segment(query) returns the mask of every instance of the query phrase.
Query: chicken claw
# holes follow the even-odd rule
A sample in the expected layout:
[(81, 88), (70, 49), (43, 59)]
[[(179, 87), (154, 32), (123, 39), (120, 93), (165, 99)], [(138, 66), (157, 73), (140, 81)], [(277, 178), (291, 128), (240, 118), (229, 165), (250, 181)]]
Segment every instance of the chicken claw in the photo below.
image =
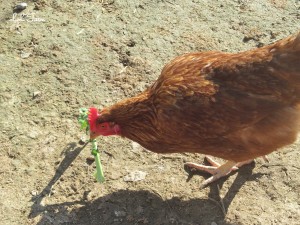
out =
[(225, 176), (229, 174), (230, 172), (238, 170), (238, 168), (246, 164), (250, 164), (253, 160), (249, 160), (237, 163), (232, 161), (228, 161), (225, 163), (221, 165), (221, 164), (215, 161), (210, 157), (206, 156), (207, 161), (211, 164), (211, 166), (207, 166), (190, 162), (185, 163), (185, 165), (191, 168), (197, 169), (198, 170), (207, 172), (214, 175), (204, 181), (201, 185), (201, 189), (205, 187), (209, 184), (219, 179), (220, 178)]

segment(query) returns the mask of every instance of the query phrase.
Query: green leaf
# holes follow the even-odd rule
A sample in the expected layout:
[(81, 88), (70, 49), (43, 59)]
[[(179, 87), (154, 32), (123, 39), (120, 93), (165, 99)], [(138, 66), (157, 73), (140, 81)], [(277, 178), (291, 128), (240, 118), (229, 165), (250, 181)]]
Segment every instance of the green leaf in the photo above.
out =
[(78, 121), (80, 124), (80, 128), (81, 130), (85, 130), (87, 131), (89, 130), (88, 115), (89, 112), (88, 109), (84, 108), (80, 108), (82, 109), (79, 109), (80, 115), (79, 113)]

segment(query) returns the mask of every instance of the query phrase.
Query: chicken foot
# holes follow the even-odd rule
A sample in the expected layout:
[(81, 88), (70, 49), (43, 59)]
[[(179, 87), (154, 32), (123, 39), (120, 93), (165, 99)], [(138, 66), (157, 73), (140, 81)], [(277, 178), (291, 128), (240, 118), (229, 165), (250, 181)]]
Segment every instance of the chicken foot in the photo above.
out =
[[(237, 163), (232, 161), (228, 161), (222, 165), (214, 160), (210, 157), (206, 156), (207, 161), (211, 164), (211, 166), (201, 165), (203, 164), (198, 164), (190, 162), (185, 163), (186, 166), (202, 171), (208, 172), (208, 173), (212, 174), (212, 176), (204, 181), (201, 185), (201, 189), (205, 187), (209, 184), (219, 179), (220, 178), (225, 176), (229, 174), (230, 172), (238, 170), (238, 168), (244, 165), (251, 163), (254, 160), (248, 160), (241, 162)], [(263, 159), (267, 160), (266, 158)]]

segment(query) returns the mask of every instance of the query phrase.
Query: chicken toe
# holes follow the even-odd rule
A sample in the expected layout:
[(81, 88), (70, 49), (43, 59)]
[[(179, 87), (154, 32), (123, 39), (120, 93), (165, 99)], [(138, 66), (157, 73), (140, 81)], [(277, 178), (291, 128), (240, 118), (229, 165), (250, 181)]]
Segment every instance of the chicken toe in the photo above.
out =
[(191, 168), (192, 168), (210, 173), (212, 176), (204, 181), (201, 186), (201, 188), (202, 188), (224, 176), (228, 175), (231, 171), (234, 171), (238, 169), (235, 165), (236, 165), (236, 162), (231, 161), (227, 161), (227, 162), (221, 165), (213, 160), (209, 157), (206, 157), (208, 161), (208, 162), (212, 164), (212, 166), (208, 166), (200, 164), (198, 164), (190, 162), (185, 163), (185, 165)]

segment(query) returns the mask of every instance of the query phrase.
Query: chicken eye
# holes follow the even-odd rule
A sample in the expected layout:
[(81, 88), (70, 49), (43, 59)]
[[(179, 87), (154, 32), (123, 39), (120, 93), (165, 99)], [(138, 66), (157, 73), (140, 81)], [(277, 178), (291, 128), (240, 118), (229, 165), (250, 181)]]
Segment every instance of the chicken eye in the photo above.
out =
[(101, 128), (105, 128), (105, 125), (101, 125)]

